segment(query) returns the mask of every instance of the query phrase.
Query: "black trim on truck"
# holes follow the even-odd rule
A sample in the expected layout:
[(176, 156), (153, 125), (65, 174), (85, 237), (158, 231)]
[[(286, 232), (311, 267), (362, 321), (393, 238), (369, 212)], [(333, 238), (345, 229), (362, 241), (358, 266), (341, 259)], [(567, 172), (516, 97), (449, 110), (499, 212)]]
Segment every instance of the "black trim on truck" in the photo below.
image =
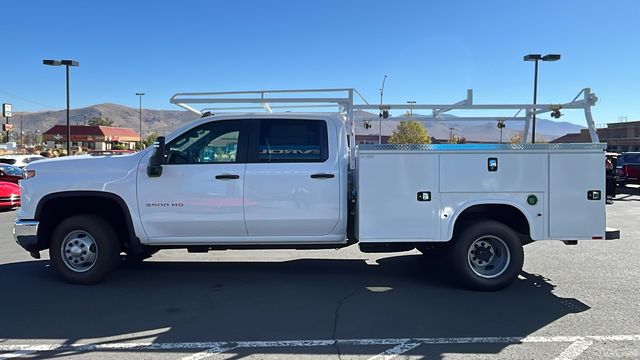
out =
[[(125, 244), (127, 248), (136, 253), (145, 249), (136, 236), (130, 212), (126, 202), (119, 196), (113, 193), (98, 191), (64, 191), (49, 194), (43, 197), (39, 202), (36, 208), (34, 219), (40, 222), (40, 226), (38, 230), (38, 250), (42, 250), (48, 248), (49, 239), (48, 236), (44, 237), (44, 234), (48, 234), (52, 231), (51, 226), (56, 224), (47, 224), (47, 217), (43, 218), (43, 211), (52, 201), (64, 199), (70, 199), (77, 200), (81, 198), (107, 199), (113, 201), (122, 212), (122, 216), (126, 229), (117, 229), (120, 235), (125, 235)], [(75, 213), (73, 209), (69, 209), (71, 214)], [(88, 204), (80, 203), (85, 206)], [(83, 211), (77, 211), (80, 213)]]

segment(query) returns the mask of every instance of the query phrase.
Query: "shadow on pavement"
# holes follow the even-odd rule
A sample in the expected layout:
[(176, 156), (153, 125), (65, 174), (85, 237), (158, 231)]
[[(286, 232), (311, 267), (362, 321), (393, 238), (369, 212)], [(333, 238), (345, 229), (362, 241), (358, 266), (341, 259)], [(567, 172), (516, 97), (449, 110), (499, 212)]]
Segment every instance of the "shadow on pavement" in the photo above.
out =
[[(155, 343), (182, 342), (329, 339), (526, 336), (568, 314), (586, 311), (589, 307), (578, 300), (561, 298), (552, 293), (554, 286), (541, 276), (525, 273), (510, 287), (498, 292), (475, 292), (458, 289), (442, 264), (419, 255), (403, 255), (381, 259), (378, 265), (370, 265), (361, 260), (305, 259), (282, 262), (150, 262), (121, 268), (104, 282), (96, 286), (71, 285), (60, 282), (45, 260), (0, 265), (2, 297), (0, 339), (62, 339), (68, 344), (89, 339), (130, 336), (113, 342), (138, 341), (136, 332), (158, 331)], [(319, 348), (278, 348), (279, 353), (335, 354), (335, 347)], [(507, 345), (482, 345), (487, 353), (497, 353)], [(363, 349), (354, 347), (341, 349), (342, 354)], [(103, 343), (111, 339), (89, 340)]]
[(616, 191), (616, 196), (614, 197), (614, 201), (640, 201), (640, 188), (636, 187), (624, 186), (617, 186)]

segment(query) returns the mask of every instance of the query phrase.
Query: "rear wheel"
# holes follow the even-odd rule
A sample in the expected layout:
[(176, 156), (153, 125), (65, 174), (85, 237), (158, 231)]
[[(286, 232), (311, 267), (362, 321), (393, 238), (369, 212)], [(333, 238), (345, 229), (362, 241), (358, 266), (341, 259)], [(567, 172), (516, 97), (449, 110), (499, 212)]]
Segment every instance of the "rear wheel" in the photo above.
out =
[(451, 250), (455, 271), (459, 279), (469, 288), (477, 290), (498, 290), (507, 286), (515, 279), (522, 269), (524, 257), (522, 245), (516, 233), (503, 223), (488, 220), (471, 224), (462, 231), (455, 241)]
[(92, 215), (76, 215), (63, 220), (56, 228), (52, 235), (49, 251), (51, 262), (57, 273), (67, 282), (81, 284), (93, 284), (99, 282), (111, 271), (115, 268), (119, 258), (120, 248), (118, 239), (112, 226), (100, 217)]

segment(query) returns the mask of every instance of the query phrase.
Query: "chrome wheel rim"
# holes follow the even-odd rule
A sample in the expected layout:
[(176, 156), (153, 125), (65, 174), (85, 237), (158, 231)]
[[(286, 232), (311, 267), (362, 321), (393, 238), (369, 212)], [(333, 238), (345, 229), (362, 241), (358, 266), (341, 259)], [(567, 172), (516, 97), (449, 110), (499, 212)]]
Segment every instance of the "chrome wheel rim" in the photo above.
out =
[(81, 230), (75, 230), (77, 231), (70, 232), (64, 239), (61, 246), (61, 256), (65, 265), (72, 271), (80, 273), (88, 271), (95, 265), (98, 254), (98, 249), (95, 240), (88, 232)]
[(468, 263), (472, 271), (477, 275), (483, 278), (494, 278), (499, 276), (506, 271), (510, 263), (510, 252), (505, 242), (498, 237), (491, 235), (485, 235), (475, 240), (468, 249)]

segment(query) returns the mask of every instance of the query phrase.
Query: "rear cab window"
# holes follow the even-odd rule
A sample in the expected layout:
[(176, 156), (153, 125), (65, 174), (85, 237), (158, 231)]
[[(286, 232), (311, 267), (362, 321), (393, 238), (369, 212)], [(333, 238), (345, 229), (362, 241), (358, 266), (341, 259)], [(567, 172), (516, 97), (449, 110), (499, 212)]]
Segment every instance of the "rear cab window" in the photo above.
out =
[(259, 131), (252, 147), (253, 151), (250, 157), (250, 162), (265, 163), (318, 163), (325, 162), (329, 156), (328, 152), (327, 123), (323, 120), (274, 119), (270, 120), (265, 119), (260, 121)]

